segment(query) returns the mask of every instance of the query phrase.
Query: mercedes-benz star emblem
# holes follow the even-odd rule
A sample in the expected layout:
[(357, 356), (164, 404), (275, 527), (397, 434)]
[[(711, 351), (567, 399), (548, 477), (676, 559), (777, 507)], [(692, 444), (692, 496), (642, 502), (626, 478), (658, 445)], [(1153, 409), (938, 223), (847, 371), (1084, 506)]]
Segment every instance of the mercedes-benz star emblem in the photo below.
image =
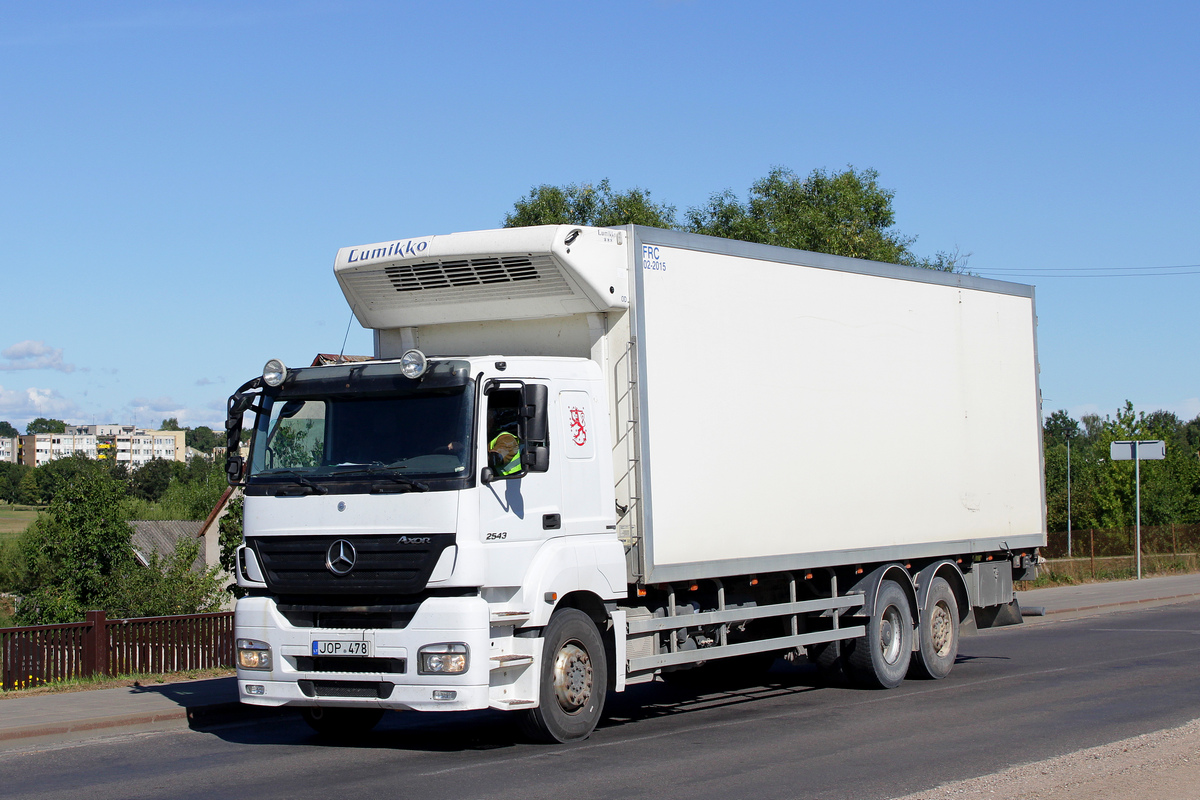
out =
[(325, 564), (328, 570), (335, 575), (340, 576), (348, 574), (354, 567), (358, 556), (352, 543), (344, 539), (339, 539), (329, 547)]

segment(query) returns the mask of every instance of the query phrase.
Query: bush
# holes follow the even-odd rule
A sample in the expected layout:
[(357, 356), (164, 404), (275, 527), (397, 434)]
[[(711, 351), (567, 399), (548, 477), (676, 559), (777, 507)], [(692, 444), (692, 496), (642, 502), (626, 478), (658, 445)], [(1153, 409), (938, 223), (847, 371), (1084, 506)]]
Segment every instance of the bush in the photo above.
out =
[(151, 555), (149, 564), (144, 567), (136, 563), (124, 566), (113, 578), (105, 607), (109, 614), (120, 618), (203, 613), (219, 610), (227, 596), (221, 586), (219, 567), (213, 567), (201, 572), (193, 570), (192, 566), (199, 553), (199, 542), (194, 539), (181, 539), (170, 557), (161, 560), (157, 553)]

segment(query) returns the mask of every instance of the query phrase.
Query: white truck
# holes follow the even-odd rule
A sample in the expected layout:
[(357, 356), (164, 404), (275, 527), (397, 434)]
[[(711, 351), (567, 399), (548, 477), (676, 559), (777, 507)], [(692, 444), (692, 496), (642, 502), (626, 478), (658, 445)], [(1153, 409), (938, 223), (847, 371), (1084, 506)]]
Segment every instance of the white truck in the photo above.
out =
[(869, 687), (891, 688), (907, 677), (941, 678), (951, 671), (963, 630), (1021, 621), (1012, 581), (1031, 578), (1046, 535), (1033, 288), (985, 279), (636, 226), (608, 229), (565, 225), (455, 233), (343, 248), (334, 271), (355, 316), (374, 333), (374, 358), (293, 369), (274, 359), (230, 398), (227, 431), (235, 448), (245, 418), (253, 421), (250, 458), (229, 453), (230, 480), (244, 486), (244, 543), (238, 551), (236, 633), (240, 700), (252, 704), (297, 706), (318, 732), (368, 729), (386, 709), (441, 711), (493, 708), (520, 712), (526, 731), (540, 740), (563, 742), (587, 738), (601, 718), (606, 693), (657, 677), (714, 680), (801, 656)]

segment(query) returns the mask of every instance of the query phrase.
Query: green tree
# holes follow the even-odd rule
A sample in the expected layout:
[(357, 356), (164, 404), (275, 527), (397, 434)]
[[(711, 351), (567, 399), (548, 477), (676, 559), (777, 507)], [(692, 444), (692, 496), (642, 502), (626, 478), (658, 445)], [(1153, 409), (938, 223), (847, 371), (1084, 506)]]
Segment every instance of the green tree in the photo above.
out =
[(606, 227), (633, 224), (665, 228), (675, 228), (675, 207), (650, 201), (650, 192), (636, 187), (623, 193), (614, 193), (607, 178), (596, 184), (583, 184), (563, 186), (543, 185), (532, 188), (528, 194), (515, 202), (513, 212), (505, 215), (504, 227), (529, 226), (551, 224), (567, 224)]
[[(917, 238), (904, 236), (894, 229), (893, 191), (880, 187), (875, 169), (855, 170), (852, 166), (834, 174), (818, 168), (802, 179), (785, 167), (776, 167), (752, 186), (745, 204), (729, 189), (713, 194), (706, 204), (688, 209), (683, 230), (727, 238), (948, 271), (963, 270), (970, 255), (957, 252), (938, 252), (932, 257), (920, 257), (910, 250)], [(597, 226), (616, 226), (630, 223), (663, 228), (675, 228), (675, 206), (651, 202), (649, 192), (638, 187), (622, 194), (614, 193), (607, 179), (598, 184), (540, 185), (514, 203), (514, 210), (505, 216), (505, 227), (547, 224), (573, 224)]]
[(139, 467), (133, 473), (130, 480), (130, 487), (133, 495), (153, 502), (158, 502), (167, 489), (171, 482), (174, 470), (173, 462), (159, 458), (155, 458)]
[(225, 446), (226, 442), (225, 437), (214, 432), (210, 427), (201, 425), (187, 431), (185, 438), (186, 445), (207, 454), (211, 453), (213, 449)]
[[(1200, 461), (1188, 438), (1192, 423), (1185, 424), (1170, 412), (1138, 413), (1128, 401), (1114, 416), (1084, 415), (1078, 423), (1062, 411), (1053, 413), (1044, 424), (1044, 438), (1048, 523), (1050, 531), (1066, 529), (1066, 440), (1071, 439), (1071, 517), (1074, 528), (1119, 529), (1135, 525), (1137, 483), (1134, 462), (1111, 460), (1110, 445), (1115, 440), (1162, 439), (1167, 443), (1167, 458), (1161, 461), (1145, 461), (1140, 464), (1142, 521), (1145, 526), (1200, 522)], [(1195, 424), (1200, 430), (1200, 417)]]
[(0, 461), (0, 501), (12, 503), (18, 502), (18, 491), (23, 477), (34, 469), (26, 465), (5, 461)]
[(172, 482), (163, 493), (159, 502), (165, 519), (182, 520), (205, 520), (227, 488), (223, 481), (191, 482), (178, 480)]
[(231, 573), (235, 571), (236, 548), (243, 543), (243, 516), (244, 502), (243, 497), (239, 495), (230, 501), (225, 515), (219, 521), (220, 534), (219, 538), (221, 549), (220, 563), (224, 570)]
[(29, 469), (21, 478), (16, 491), (15, 502), (27, 505), (33, 505), (41, 502), (41, 492), (38, 483), (35, 469)]
[(87, 608), (102, 608), (111, 586), (110, 577), (132, 561), (131, 531), (122, 514), (123, 488), (99, 470), (78, 473), (56, 494), (46, 514), (40, 515), (21, 537), (20, 546), (27, 571), (24, 595), (16, 614), (22, 624), (43, 624), (76, 621)]
[(105, 608), (111, 615), (123, 617), (162, 616), (184, 614), (206, 613), (218, 610), (227, 596), (221, 585), (219, 568), (198, 569), (193, 565), (199, 553), (199, 542), (194, 539), (180, 539), (170, 557), (162, 558), (156, 553), (151, 554), (148, 564), (144, 566), (131, 559), (113, 577), (110, 591), (105, 600)]
[(51, 433), (65, 433), (66, 423), (62, 420), (42, 418), (40, 417), (34, 419), (26, 425), (26, 434)]
[(179, 425), (178, 418), (172, 417), (162, 420), (159, 430), (168, 431), (176, 431), (183, 430)]
[(0, 438), (15, 438), (20, 435), (16, 428), (11, 425), (8, 421), (0, 420)]
[(94, 473), (102, 471), (101, 463), (88, 457), (82, 453), (76, 452), (69, 456), (56, 458), (35, 469), (38, 475), (37, 483), (42, 503), (49, 503), (57, 494), (72, 478), (81, 473)]
[(688, 209), (688, 229), (693, 232), (831, 254), (951, 271), (965, 266), (967, 255), (941, 252), (932, 258), (919, 258), (909, 249), (917, 238), (904, 236), (894, 229), (893, 192), (880, 186), (877, 171), (870, 169), (856, 171), (852, 166), (835, 174), (818, 168), (802, 179), (785, 167), (776, 167), (751, 187), (748, 199), (743, 205), (730, 190), (712, 195), (706, 205)]
[(1058, 442), (1064, 442), (1081, 434), (1080, 424), (1070, 416), (1066, 410), (1059, 410), (1052, 413), (1045, 421), (1043, 427), (1044, 433), (1047, 439)]

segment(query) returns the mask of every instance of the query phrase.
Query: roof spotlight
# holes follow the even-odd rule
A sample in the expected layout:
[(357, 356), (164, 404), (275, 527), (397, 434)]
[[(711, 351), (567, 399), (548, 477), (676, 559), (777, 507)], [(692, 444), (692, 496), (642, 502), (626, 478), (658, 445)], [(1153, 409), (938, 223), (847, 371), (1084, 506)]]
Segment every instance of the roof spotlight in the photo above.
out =
[(405, 352), (400, 359), (400, 365), (401, 373), (406, 377), (410, 379), (416, 379), (424, 375), (428, 367), (428, 360), (424, 353), (416, 349), (412, 349)]
[(287, 369), (281, 360), (277, 359), (271, 359), (265, 365), (263, 371), (263, 381), (271, 388), (277, 387), (283, 383), (287, 375)]

